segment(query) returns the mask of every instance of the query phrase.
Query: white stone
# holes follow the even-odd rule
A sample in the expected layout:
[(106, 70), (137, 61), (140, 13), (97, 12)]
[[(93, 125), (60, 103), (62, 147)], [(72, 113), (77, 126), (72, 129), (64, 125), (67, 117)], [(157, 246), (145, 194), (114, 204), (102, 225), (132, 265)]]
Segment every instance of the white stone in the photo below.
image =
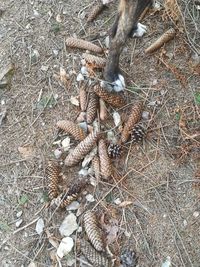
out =
[(70, 139), (71, 138), (67, 137), (61, 142), (63, 143), (61, 143), (64, 150), (64, 151), (68, 151), (70, 148)]
[(193, 215), (196, 219), (199, 215), (199, 212), (197, 211), (196, 210), (193, 214)]
[(22, 216), (23, 212), (22, 210), (18, 212), (17, 211), (16, 217), (18, 218)]
[(67, 215), (59, 228), (59, 231), (62, 236), (70, 236), (74, 231), (78, 229), (78, 225), (76, 220), (77, 220), (76, 216), (72, 213), (68, 214), (70, 215)]
[(77, 210), (79, 208), (80, 204), (78, 201), (74, 201), (69, 205), (67, 206), (67, 210)]
[(17, 228), (22, 224), (23, 220), (22, 219), (18, 219), (20, 220), (17, 220), (15, 224)]
[(39, 218), (36, 224), (36, 228), (35, 229), (39, 236), (43, 231), (44, 229), (44, 220), (41, 218)]
[(93, 196), (94, 195), (89, 194), (87, 195), (86, 196), (86, 200), (89, 202), (94, 202), (95, 200)]
[(66, 237), (62, 239), (57, 250), (57, 255), (61, 258), (62, 258), (69, 253), (72, 249), (74, 245), (74, 242), (72, 238), (70, 237)]
[(120, 198), (118, 198), (113, 201), (116, 205), (122, 204), (121, 203), (121, 202)]

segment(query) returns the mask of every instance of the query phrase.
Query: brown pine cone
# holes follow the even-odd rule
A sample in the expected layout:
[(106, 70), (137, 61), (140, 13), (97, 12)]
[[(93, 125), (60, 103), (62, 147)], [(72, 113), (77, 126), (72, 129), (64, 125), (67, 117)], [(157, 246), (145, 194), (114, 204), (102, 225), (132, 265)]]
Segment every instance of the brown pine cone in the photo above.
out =
[(86, 119), (88, 124), (90, 124), (95, 120), (97, 112), (99, 102), (98, 97), (93, 91), (89, 96), (89, 100), (86, 114)]
[(145, 133), (145, 131), (144, 127), (140, 124), (136, 124), (131, 131), (131, 141), (134, 143), (138, 143), (142, 141), (144, 137)]
[(112, 266), (111, 262), (104, 253), (100, 253), (93, 248), (90, 244), (90, 243), (85, 240), (82, 239), (81, 242), (81, 251), (82, 253), (86, 258), (92, 265), (92, 266), (97, 267), (110, 267)]
[(69, 167), (73, 166), (80, 162), (92, 149), (96, 144), (97, 141), (100, 137), (100, 133), (96, 133), (92, 132), (82, 141), (76, 146), (74, 150), (70, 152), (68, 156), (66, 157), (65, 161), (65, 165)]
[(97, 155), (93, 158), (92, 163), (92, 164), (94, 172), (95, 177), (98, 181), (100, 178), (100, 160), (98, 156)]
[(56, 198), (58, 196), (59, 190), (58, 192), (58, 187), (59, 175), (61, 170), (59, 164), (56, 162), (50, 161), (47, 166), (46, 171), (46, 175), (48, 182), (48, 195), (50, 199)]
[(130, 132), (131, 130), (138, 121), (140, 121), (142, 113), (143, 105), (141, 102), (137, 102), (132, 108), (132, 110), (130, 114), (127, 122), (126, 122), (122, 131), (121, 138), (121, 140), (124, 144), (128, 140), (130, 136)]
[(116, 158), (121, 156), (121, 151), (122, 149), (120, 145), (111, 143), (108, 147), (108, 154), (110, 158)]
[(164, 33), (152, 44), (145, 50), (145, 53), (151, 53), (159, 49), (162, 45), (166, 43), (172, 39), (173, 39), (176, 33), (175, 29), (174, 28), (170, 28), (169, 30)]
[(84, 189), (87, 184), (87, 181), (83, 180), (77, 182), (73, 184), (72, 184), (68, 191), (63, 192), (57, 199), (56, 201), (57, 205), (58, 205), (62, 208), (66, 207), (67, 206), (78, 198), (80, 194)]
[(106, 6), (101, 3), (103, 2), (98, 2), (97, 4), (96, 2), (88, 16), (87, 21), (87, 22), (91, 22), (95, 19), (96, 19), (97, 16), (102, 12), (105, 7)]
[(101, 230), (97, 225), (97, 221), (95, 213), (91, 212), (92, 211), (87, 211), (84, 215), (83, 219), (84, 221), (85, 230), (90, 241), (94, 247), (97, 251), (102, 251), (104, 250), (104, 246), (102, 236)]
[(94, 67), (92, 68), (98, 68), (96, 69), (103, 68), (104, 68), (106, 63), (106, 59), (86, 53), (84, 53), (83, 56), (84, 60), (85, 58), (86, 63), (90, 64)]
[(80, 101), (80, 105), (81, 111), (84, 111), (82, 112), (86, 111), (87, 107), (87, 94), (86, 90), (84, 86), (81, 86), (80, 88), (79, 95)]
[(126, 104), (124, 99), (119, 94), (115, 93), (108, 92), (108, 91), (104, 89), (99, 85), (94, 87), (94, 92), (101, 98), (106, 102), (112, 106), (117, 108), (121, 108), (122, 107)]
[(98, 152), (100, 160), (100, 167), (101, 175), (106, 179), (107, 179), (112, 175), (113, 171), (111, 161), (108, 155), (107, 151), (107, 147), (105, 142), (102, 138), (100, 141), (99, 139)]
[(102, 53), (103, 51), (104, 50), (100, 47), (92, 43), (91, 42), (76, 38), (70, 37), (66, 39), (66, 45), (69, 47), (83, 49), (92, 51), (98, 53)]
[(62, 120), (57, 122), (57, 127), (63, 130), (67, 133), (71, 134), (75, 139), (76, 140), (82, 141), (86, 136), (86, 135), (82, 128), (80, 127), (74, 123), (70, 121), (66, 120)]

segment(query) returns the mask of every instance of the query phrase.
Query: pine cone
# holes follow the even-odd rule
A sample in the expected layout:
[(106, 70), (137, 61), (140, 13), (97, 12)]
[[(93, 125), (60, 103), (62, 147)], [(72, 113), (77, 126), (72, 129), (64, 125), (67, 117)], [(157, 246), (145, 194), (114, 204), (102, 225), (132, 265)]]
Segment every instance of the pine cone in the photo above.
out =
[(97, 16), (102, 12), (105, 7), (105, 5), (103, 5), (100, 1), (99, 3), (95, 3), (95, 4), (92, 9), (88, 17), (87, 22), (91, 22), (95, 19), (96, 19)]
[(140, 124), (138, 124), (134, 126), (131, 132), (131, 140), (133, 143), (137, 143), (142, 141), (144, 137), (145, 133), (144, 127)]
[(91, 64), (92, 64), (93, 68), (104, 68), (106, 63), (106, 59), (104, 58), (99, 57), (86, 53), (84, 53), (83, 56), (84, 60), (85, 58), (86, 63)]
[(130, 115), (129, 116), (128, 120), (125, 124), (123, 130), (122, 129), (121, 139), (123, 143), (127, 142), (128, 138), (129, 140), (130, 132), (131, 130), (134, 126), (141, 118), (142, 110), (143, 106), (141, 102), (137, 102), (133, 107)]
[(87, 93), (84, 86), (81, 86), (80, 88), (79, 95), (80, 101), (80, 105), (81, 111), (84, 111), (82, 112), (86, 111), (87, 107)]
[(69, 153), (65, 160), (65, 165), (69, 167), (72, 166), (73, 166), (80, 162), (92, 149), (95, 145), (97, 141), (100, 137), (100, 135), (101, 134), (92, 132), (92, 133), (87, 136), (84, 140), (77, 145), (73, 151)]
[(97, 225), (97, 221), (96, 216), (93, 212), (89, 211), (87, 211), (84, 215), (84, 222), (85, 230), (90, 241), (94, 247), (97, 251), (102, 251), (104, 250), (104, 246), (102, 236), (102, 234), (100, 229)]
[(93, 169), (94, 171), (95, 177), (98, 181), (100, 178), (100, 160), (98, 156), (97, 155), (93, 158), (92, 163)]
[(75, 139), (76, 140), (82, 141), (86, 136), (85, 133), (82, 128), (77, 125), (74, 123), (70, 121), (66, 120), (62, 120), (57, 122), (57, 127), (63, 130), (67, 133), (71, 134)]
[(104, 178), (108, 179), (112, 174), (113, 173), (112, 166), (109, 156), (108, 156), (106, 144), (104, 140), (102, 139), (100, 140), (99, 141), (98, 152), (100, 160), (100, 166), (101, 174)]
[(116, 158), (121, 156), (121, 147), (120, 145), (111, 143), (108, 147), (108, 154), (110, 158)]
[(104, 50), (100, 47), (92, 43), (91, 42), (76, 38), (70, 37), (66, 39), (66, 45), (69, 47), (83, 49), (92, 51), (98, 53), (102, 53), (103, 51)]
[(90, 93), (88, 105), (87, 109), (86, 118), (88, 124), (90, 124), (95, 120), (97, 112), (98, 105), (99, 103), (98, 96), (93, 92), (91, 93)]
[(73, 184), (72, 185), (66, 193), (66, 191), (61, 194), (57, 199), (56, 201), (57, 205), (58, 205), (62, 208), (66, 207), (67, 206), (78, 198), (80, 194), (83, 190), (87, 184), (88, 183), (84, 180), (85, 181), (79, 181)]
[(116, 93), (112, 93), (107, 91), (101, 87), (99, 86), (95, 86), (94, 88), (94, 92), (101, 98), (106, 102), (112, 106), (117, 108), (121, 108), (122, 107), (126, 104), (124, 100), (120, 95)]
[(97, 267), (110, 267), (112, 266), (110, 260), (103, 254), (105, 253), (100, 253), (95, 250), (90, 244), (90, 243), (84, 240), (81, 240), (81, 251), (83, 254), (92, 265), (92, 266)]
[(127, 249), (123, 251), (120, 258), (121, 258), (121, 262), (123, 267), (136, 267), (138, 261), (136, 255), (134, 251), (129, 249)]
[(48, 180), (48, 189), (49, 187), (48, 194), (49, 198), (52, 199), (57, 197), (59, 192), (58, 191), (58, 185), (60, 170), (61, 172), (59, 164), (56, 162), (49, 162), (46, 169), (46, 176)]
[(174, 38), (176, 32), (175, 29), (171, 28), (162, 35), (152, 44), (145, 50), (145, 53), (151, 53), (159, 49), (161, 46), (169, 41)]

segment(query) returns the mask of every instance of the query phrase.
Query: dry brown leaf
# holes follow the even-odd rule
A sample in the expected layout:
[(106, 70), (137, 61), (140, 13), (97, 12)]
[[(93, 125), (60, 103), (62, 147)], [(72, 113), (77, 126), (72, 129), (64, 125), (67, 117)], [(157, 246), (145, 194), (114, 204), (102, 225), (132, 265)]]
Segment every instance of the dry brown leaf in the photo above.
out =
[(100, 111), (99, 112), (99, 116), (102, 121), (106, 120), (108, 117), (108, 113), (106, 105), (103, 99), (100, 98), (99, 101), (99, 107)]
[(65, 86), (63, 87), (68, 88), (69, 81), (69, 77), (66, 72), (64, 68), (60, 67), (60, 77), (61, 83)]
[(24, 146), (19, 146), (18, 149), (19, 152), (24, 159), (29, 159), (35, 156), (35, 151), (33, 147), (34, 146), (26, 145)]
[(122, 208), (126, 207), (133, 204), (133, 201), (124, 201), (122, 202), (118, 205), (118, 206)]

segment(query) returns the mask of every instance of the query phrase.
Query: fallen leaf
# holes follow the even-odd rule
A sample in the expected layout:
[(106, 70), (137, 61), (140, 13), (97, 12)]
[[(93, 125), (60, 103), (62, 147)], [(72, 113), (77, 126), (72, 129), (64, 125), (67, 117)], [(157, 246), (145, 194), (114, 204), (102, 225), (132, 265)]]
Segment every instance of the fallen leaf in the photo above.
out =
[(65, 87), (66, 89), (68, 87), (69, 77), (66, 72), (64, 68), (60, 67), (60, 78), (61, 82)]
[(70, 237), (66, 237), (62, 239), (57, 250), (57, 255), (61, 258), (62, 258), (69, 253), (72, 249), (74, 245), (74, 242), (72, 238)]
[(71, 96), (70, 100), (71, 104), (76, 105), (74, 106), (79, 106), (79, 101), (77, 96)]
[(57, 249), (59, 246), (59, 244), (55, 237), (52, 236), (48, 229), (45, 230), (45, 231), (50, 244), (55, 248)]
[(120, 206), (118, 207), (122, 207), (122, 208), (130, 205), (134, 203), (131, 201), (124, 201), (118, 205)]
[(19, 152), (24, 159), (28, 159), (34, 156), (35, 154), (34, 148), (31, 146), (28, 145), (24, 146), (19, 146), (18, 149)]

